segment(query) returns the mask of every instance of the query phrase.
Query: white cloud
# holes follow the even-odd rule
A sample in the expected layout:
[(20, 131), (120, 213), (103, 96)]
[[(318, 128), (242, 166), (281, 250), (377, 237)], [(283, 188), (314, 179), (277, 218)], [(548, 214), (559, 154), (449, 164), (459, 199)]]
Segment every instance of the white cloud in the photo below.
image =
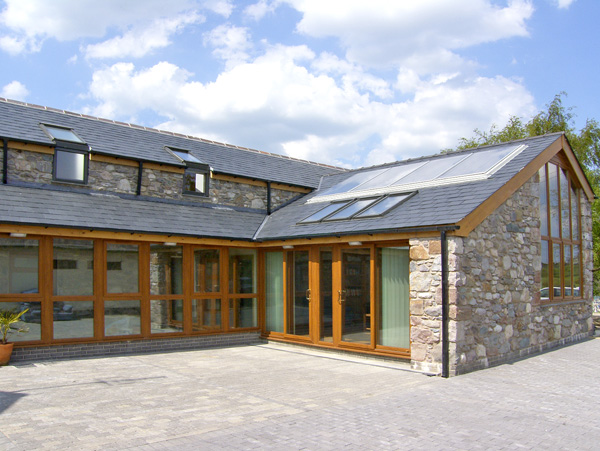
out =
[[(421, 79), (416, 73), (401, 72), (397, 80), (410, 86), (410, 96), (403, 100), (389, 100), (385, 103), (371, 98), (367, 89), (334, 74), (336, 67), (341, 71), (345, 62), (330, 59), (327, 73), (321, 70), (311, 72), (313, 64), (322, 66), (326, 63), (306, 46), (287, 47), (280, 45), (269, 47), (265, 53), (252, 61), (241, 63), (222, 72), (215, 81), (204, 84), (193, 80), (192, 74), (172, 64), (163, 62), (146, 69), (136, 69), (133, 64), (120, 63), (95, 72), (89, 92), (98, 104), (88, 112), (101, 116), (128, 120), (142, 110), (151, 110), (167, 119), (162, 124), (146, 124), (169, 130), (318, 161), (354, 166), (407, 158), (437, 152), (443, 148), (455, 146), (460, 137), (470, 135), (475, 127), (487, 129), (492, 122), (503, 124), (510, 115), (529, 115), (535, 112), (533, 98), (521, 83), (501, 77), (490, 78), (478, 77), (471, 79), (455, 73)], [(393, 94), (394, 87), (385, 87)], [(352, 64), (346, 72), (352, 73)]]
[(572, 3), (574, 3), (575, 0), (557, 0), (557, 5), (559, 9), (568, 9)]
[(12, 81), (3, 87), (1, 93), (0, 91), (0, 96), (5, 98), (24, 101), (29, 94), (29, 92), (25, 85), (24, 85), (18, 81)]
[(171, 44), (171, 36), (175, 33), (179, 32), (187, 25), (204, 22), (204, 17), (194, 13), (191, 13), (168, 19), (158, 19), (154, 21), (148, 26), (134, 29), (129, 31), (122, 36), (118, 36), (103, 42), (86, 46), (84, 52), (87, 58), (110, 58), (141, 57), (156, 49), (165, 47)]
[(204, 35), (204, 41), (205, 45), (209, 45), (215, 48), (213, 51), (213, 55), (226, 61), (228, 67), (232, 67), (246, 61), (249, 56), (247, 52), (252, 46), (250, 42), (250, 36), (247, 28), (233, 26), (224, 24), (217, 27)]
[(234, 8), (233, 3), (229, 0), (206, 0), (202, 3), (204, 8), (222, 16), (228, 18), (231, 14)]
[(281, 0), (261, 0), (254, 4), (247, 6), (244, 10), (244, 14), (248, 17), (256, 21), (258, 21), (268, 14), (274, 12), (281, 3)]
[(0, 22), (9, 32), (0, 37), (0, 46), (3, 50), (14, 53), (39, 51), (46, 39), (52, 38), (62, 42), (84, 38), (102, 38), (112, 29), (125, 30), (149, 23), (158, 18), (168, 18), (195, 11), (197, 4), (192, 0), (146, 0), (142, 1), (132, 0), (51, 0), (5, 0), (5, 7), (0, 14)]
[(528, 35), (525, 22), (533, 14), (533, 6), (529, 0), (510, 0), (507, 7), (498, 7), (488, 0), (431, 0), (415, 2), (407, 1), (372, 0), (368, 2), (361, 0), (325, 1), (319, 0), (285, 0), (292, 6), (302, 13), (303, 17), (297, 26), (298, 31), (313, 37), (337, 37), (346, 50), (348, 60), (366, 65), (385, 66), (412, 61), (411, 67), (415, 68), (415, 62), (434, 60), (440, 67), (445, 62), (439, 60), (440, 54), (454, 64), (456, 57), (449, 51), (479, 44), (516, 36)]

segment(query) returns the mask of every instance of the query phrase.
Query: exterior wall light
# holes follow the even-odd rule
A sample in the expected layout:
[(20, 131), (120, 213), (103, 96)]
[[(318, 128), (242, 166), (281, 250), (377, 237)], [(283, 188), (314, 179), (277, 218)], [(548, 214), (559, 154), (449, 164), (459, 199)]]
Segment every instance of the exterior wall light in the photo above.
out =
[(164, 242), (163, 244), (166, 246), (175, 246), (178, 244), (175, 242)]
[(19, 238), (23, 238), (27, 237), (27, 234), (25, 233), (18, 233), (12, 232), (14, 233), (10, 233), (10, 237)]
[(283, 249), (292, 249), (295, 247), (292, 245), (283, 245), (283, 247), (282, 245)]
[(362, 242), (358, 241), (350, 241), (348, 244), (351, 246), (361, 246), (362, 244)]

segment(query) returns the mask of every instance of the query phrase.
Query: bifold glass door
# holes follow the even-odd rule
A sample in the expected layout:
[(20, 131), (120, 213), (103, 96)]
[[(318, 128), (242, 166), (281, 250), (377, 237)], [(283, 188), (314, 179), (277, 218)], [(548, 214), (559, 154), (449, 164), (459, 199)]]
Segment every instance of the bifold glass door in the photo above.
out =
[(309, 250), (292, 251), (288, 255), (288, 260), (291, 269), (290, 280), (290, 302), (288, 306), (288, 333), (294, 335), (308, 337), (310, 336), (310, 308), (311, 292), (309, 282)]
[(341, 307), (341, 338), (343, 342), (371, 345), (371, 273), (370, 269), (371, 263), (371, 248), (349, 248), (341, 250), (341, 288), (338, 292), (338, 300)]

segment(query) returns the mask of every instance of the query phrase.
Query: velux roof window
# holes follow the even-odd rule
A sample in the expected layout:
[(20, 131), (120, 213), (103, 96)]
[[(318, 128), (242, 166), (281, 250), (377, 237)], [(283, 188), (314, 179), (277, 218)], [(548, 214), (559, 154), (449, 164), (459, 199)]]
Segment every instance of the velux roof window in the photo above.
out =
[(186, 167), (183, 179), (183, 193), (204, 196), (208, 196), (209, 190), (210, 168), (208, 164), (204, 163), (188, 151), (183, 149), (167, 148), (167, 150), (180, 160)]
[(331, 203), (299, 222), (300, 224), (331, 221), (366, 218), (380, 216), (384, 215), (407, 199), (417, 193), (415, 192), (396, 195), (382, 196), (374, 198), (356, 199), (340, 202)]
[(68, 128), (45, 124), (40, 124), (44, 132), (49, 135), (55, 143), (53, 166), (53, 181), (72, 183), (86, 184), (88, 175), (89, 147), (72, 129)]

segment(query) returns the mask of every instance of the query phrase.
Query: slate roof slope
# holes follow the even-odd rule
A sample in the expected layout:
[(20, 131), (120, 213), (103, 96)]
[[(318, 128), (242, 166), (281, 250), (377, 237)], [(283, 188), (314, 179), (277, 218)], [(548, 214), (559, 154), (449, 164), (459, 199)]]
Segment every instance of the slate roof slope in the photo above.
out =
[(209, 141), (189, 136), (160, 131), (139, 126), (32, 105), (0, 99), (0, 137), (50, 145), (54, 143), (39, 127), (40, 123), (51, 124), (72, 128), (95, 152), (114, 156), (181, 166), (181, 162), (163, 148), (169, 146), (188, 150), (201, 161), (210, 165), (215, 172), (311, 188), (318, 187), (321, 176), (345, 171), (343, 169), (288, 157)]
[[(305, 224), (297, 223), (323, 208), (328, 203), (307, 203), (307, 201), (322, 193), (330, 187), (354, 175), (356, 171), (324, 177), (320, 189), (275, 212), (265, 221), (256, 238), (263, 241), (283, 239), (365, 233), (381, 231), (456, 224), (464, 218), (506, 183), (538, 155), (555, 141), (561, 138), (561, 132), (538, 137), (515, 141), (514, 144), (527, 144), (526, 148), (492, 176), (485, 180), (442, 186), (437, 186), (419, 189), (417, 194), (383, 216), (366, 219), (355, 219)], [(433, 158), (446, 158), (457, 153), (427, 157), (417, 160), (425, 160)], [(383, 167), (398, 166), (408, 162), (397, 163), (384, 165)], [(485, 150), (496, 146), (487, 146), (479, 149)], [(361, 171), (376, 169), (373, 167), (359, 170)], [(506, 146), (506, 142), (495, 147)]]
[(251, 240), (264, 218), (264, 213), (222, 207), (193, 205), (172, 202), (146, 199), (132, 199), (112, 194), (73, 192), (45, 188), (8, 185), (0, 185), (1, 223), (40, 226), (50, 226), (108, 231), (231, 239)]

